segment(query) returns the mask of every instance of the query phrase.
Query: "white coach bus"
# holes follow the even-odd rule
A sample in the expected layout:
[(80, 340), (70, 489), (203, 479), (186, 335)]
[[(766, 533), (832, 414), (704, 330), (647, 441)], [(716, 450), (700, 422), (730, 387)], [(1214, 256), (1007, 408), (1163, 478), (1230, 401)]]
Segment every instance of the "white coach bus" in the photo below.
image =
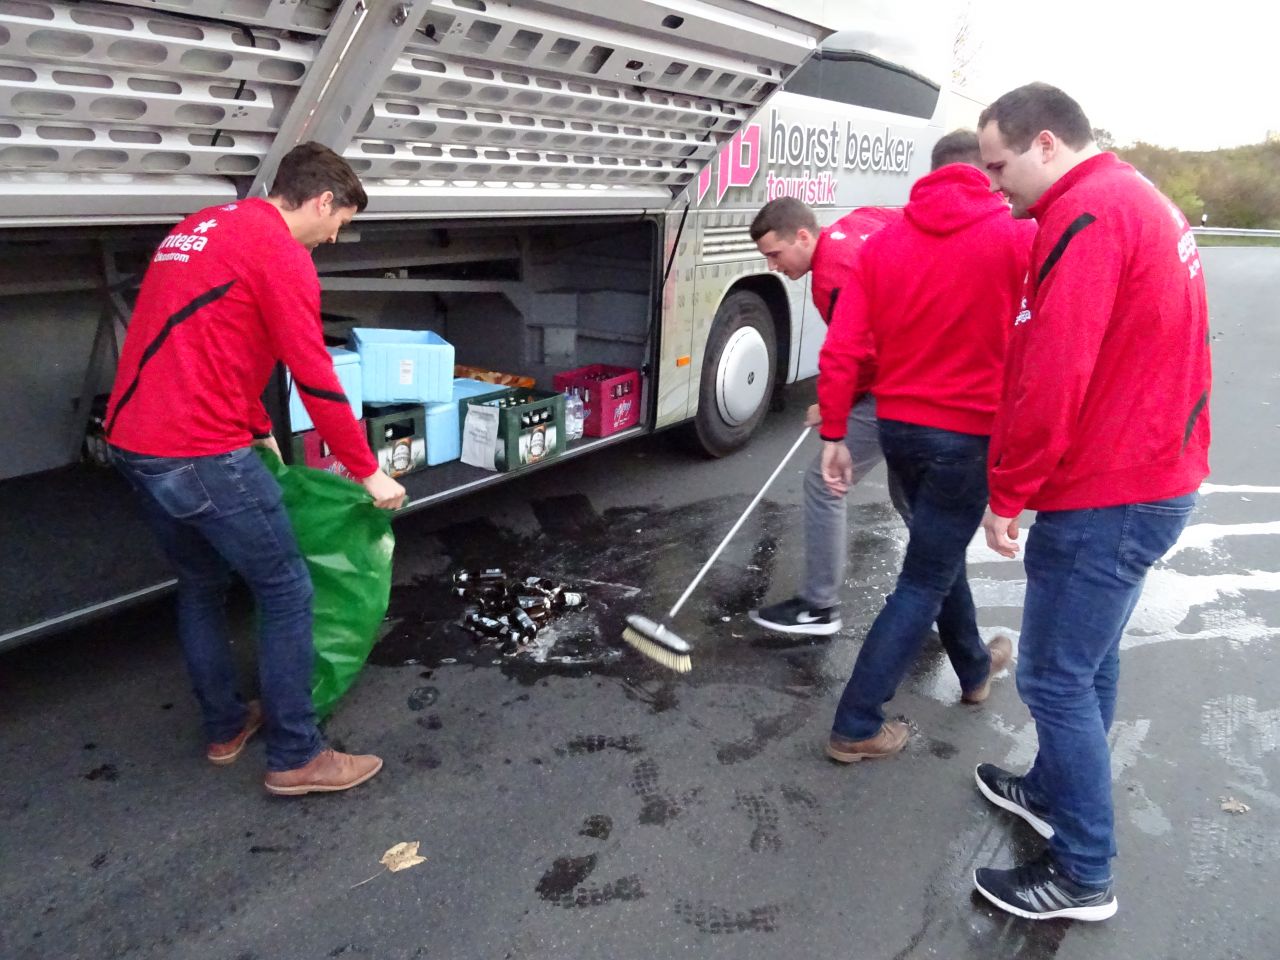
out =
[[(116, 475), (82, 455), (94, 399), (109, 389), (130, 306), (146, 264), (171, 225), (195, 209), (264, 193), (278, 159), (297, 142), (319, 140), (344, 154), (364, 180), (371, 203), (337, 244), (316, 250), (327, 335), (340, 340), (351, 326), (433, 330), (454, 346), (458, 363), (528, 376), (549, 387), (553, 374), (594, 362), (641, 370), (639, 424), (609, 437), (581, 439), (541, 468), (647, 432), (681, 425), (712, 455), (725, 455), (749, 440), (778, 385), (813, 375), (823, 333), (806, 288), (769, 273), (746, 232), (754, 212), (772, 195), (799, 195), (829, 222), (856, 205), (902, 205), (939, 135), (944, 75), (900, 55), (912, 38), (873, 19), (885, 4), (815, 0), (549, 0), (530, 5), (486, 0), (102, 0), (4, 0), (0, 5), (0, 456), (0, 648), (164, 592), (174, 583)], [(405, 475), (410, 508), (425, 507), (509, 477), (453, 461)], [(281, 388), (268, 391), (278, 437), (290, 434)]]

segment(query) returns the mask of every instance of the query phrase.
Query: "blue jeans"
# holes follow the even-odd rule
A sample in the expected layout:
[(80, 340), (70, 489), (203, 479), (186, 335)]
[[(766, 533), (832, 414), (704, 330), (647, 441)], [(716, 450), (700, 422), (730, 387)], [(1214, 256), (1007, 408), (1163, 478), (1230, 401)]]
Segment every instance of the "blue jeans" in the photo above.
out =
[(1028, 534), (1025, 557), (1027, 578), (1016, 685), (1036, 724), (1039, 752), (1024, 782), (1029, 795), (1048, 810), (1055, 833), (1049, 848), (1063, 871), (1078, 883), (1102, 887), (1111, 881), (1110, 859), (1116, 855), (1107, 735), (1115, 713), (1121, 636), (1141, 594), (1146, 572), (1176, 541), (1195, 506), (1196, 494), (1166, 500), (1105, 508), (1040, 512)]
[(268, 770), (285, 771), (305, 765), (323, 749), (311, 697), (311, 677), (314, 655), (311, 632), (312, 584), (283, 506), (280, 486), (249, 446), (224, 454), (191, 458), (152, 457), (112, 448), (114, 464), (135, 490), (147, 521), (177, 571), (179, 632), (185, 660), (202, 712), (206, 739), (211, 743), (230, 741), (243, 729), (247, 711), (236, 690), (236, 675), (225, 614), (225, 599), (232, 571), (239, 573), (254, 594), (258, 609), (258, 657)]
[(990, 670), (990, 657), (980, 637), (965, 568), (966, 548), (980, 525), (987, 501), (986, 468), (989, 438), (883, 419), (879, 421), (882, 448), (889, 468), (897, 474), (910, 507), (909, 538), (902, 570), (893, 591), (864, 641), (838, 707), (832, 729), (838, 735), (858, 740), (873, 736), (884, 721), (882, 706), (890, 700), (917, 656), (935, 620), (942, 643), (965, 692), (981, 686)]

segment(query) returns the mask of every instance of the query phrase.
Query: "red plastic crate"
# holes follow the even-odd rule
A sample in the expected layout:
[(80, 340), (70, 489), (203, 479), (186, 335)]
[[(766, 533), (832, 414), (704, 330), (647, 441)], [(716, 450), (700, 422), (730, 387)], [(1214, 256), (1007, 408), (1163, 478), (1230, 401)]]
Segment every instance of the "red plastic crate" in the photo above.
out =
[(577, 388), (583, 399), (586, 412), (583, 434), (601, 438), (637, 425), (640, 419), (641, 378), (638, 370), (602, 364), (593, 364), (557, 374), (553, 378), (554, 390), (565, 394), (572, 388)]
[[(294, 434), (291, 439), (292, 445), (293, 463), (331, 472), (349, 479), (356, 480), (341, 463), (320, 436), (317, 430), (313, 429), (303, 432)], [(363, 434), (365, 421), (361, 419), (357, 421)]]

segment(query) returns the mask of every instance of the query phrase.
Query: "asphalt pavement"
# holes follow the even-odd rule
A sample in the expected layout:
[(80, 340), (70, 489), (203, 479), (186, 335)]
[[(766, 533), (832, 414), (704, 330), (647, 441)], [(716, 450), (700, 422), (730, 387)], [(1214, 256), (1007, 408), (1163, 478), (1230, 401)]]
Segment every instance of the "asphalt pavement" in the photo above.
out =
[[(1152, 575), (1126, 635), (1112, 762), (1119, 842), (1116, 918), (1099, 924), (1019, 921), (990, 907), (970, 889), (974, 866), (1007, 865), (1040, 849), (1038, 836), (976, 794), (971, 769), (983, 760), (1018, 769), (1034, 755), (1034, 729), (1007, 673), (983, 707), (967, 707), (935, 641), (888, 710), (911, 721), (912, 739), (898, 758), (843, 767), (821, 755), (837, 696), (900, 561), (904, 540), (879, 468), (850, 495), (849, 558), (841, 633), (815, 641), (771, 637), (748, 622), (746, 609), (790, 595), (802, 567), (801, 476), (818, 443), (810, 439), (679, 617), (678, 629), (694, 646), (694, 672), (678, 677), (640, 658), (619, 639), (625, 614), (663, 615), (794, 439), (813, 384), (796, 385), (747, 450), (719, 462), (693, 458), (665, 435), (641, 439), (397, 522), (396, 584), (385, 638), (325, 729), (335, 747), (383, 754), (387, 766), (375, 780), (346, 794), (287, 799), (265, 795), (260, 742), (226, 769), (206, 763), (167, 600), (0, 655), (0, 958), (255, 960), (340, 957), (526, 960), (721, 958), (1242, 960), (1278, 955), (1274, 891), (1280, 886), (1280, 478), (1280, 249), (1206, 248), (1215, 357), (1213, 473), (1185, 537)], [(462, 608), (445, 584), (454, 569), (489, 564), (580, 585), (589, 604), (559, 619), (538, 648), (509, 658), (456, 626)], [(974, 543), (969, 569), (984, 635), (1018, 634), (1024, 571)], [(251, 693), (252, 619), (242, 598), (232, 616)], [(426, 861), (394, 873), (378, 862), (392, 845), (413, 840)]]

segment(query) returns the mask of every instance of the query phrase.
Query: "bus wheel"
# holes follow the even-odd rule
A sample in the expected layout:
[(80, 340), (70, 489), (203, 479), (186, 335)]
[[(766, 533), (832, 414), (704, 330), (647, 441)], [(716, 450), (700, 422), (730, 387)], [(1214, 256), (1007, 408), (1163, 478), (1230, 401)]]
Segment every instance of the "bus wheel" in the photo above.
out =
[(758, 426), (768, 409), (773, 391), (776, 365), (776, 335), (771, 314), (764, 300), (751, 291), (735, 291), (725, 298), (717, 310), (705, 350), (700, 384), (699, 405), (692, 432), (698, 446), (711, 457), (722, 457), (744, 445)]

